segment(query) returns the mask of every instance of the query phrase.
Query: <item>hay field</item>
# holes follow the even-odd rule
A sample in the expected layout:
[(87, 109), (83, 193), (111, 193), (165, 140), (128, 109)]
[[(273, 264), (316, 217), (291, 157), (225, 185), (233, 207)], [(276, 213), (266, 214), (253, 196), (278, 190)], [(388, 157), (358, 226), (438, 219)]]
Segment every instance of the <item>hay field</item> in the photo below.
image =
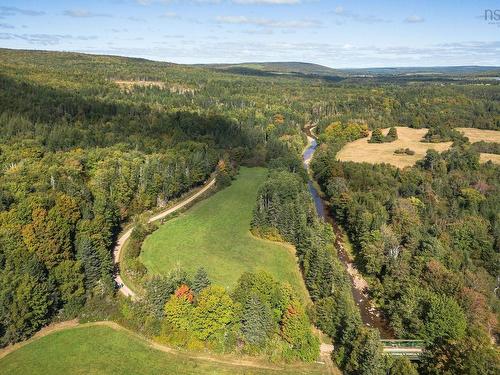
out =
[(500, 143), (500, 131), (492, 130), (487, 130), (471, 128), (455, 128), (455, 130), (459, 131), (469, 138), (469, 141), (471, 144), (479, 141), (490, 142)]
[[(395, 142), (376, 144), (378, 143), (367, 143), (371, 136), (354, 141), (345, 145), (337, 155), (338, 160), (344, 161), (365, 162), (374, 164), (381, 163), (388, 163), (400, 168), (411, 166), (424, 157), (428, 149), (433, 149), (439, 152), (443, 152), (451, 146), (452, 142), (434, 143), (425, 143), (421, 141), (429, 129), (414, 129), (406, 127), (397, 127), (398, 138)], [(400, 148), (408, 148), (414, 151), (415, 155), (395, 155), (394, 151)], [(382, 129), (382, 133), (386, 135), (389, 129)]]
[(500, 164), (500, 155), (488, 153), (481, 153), (480, 156), (480, 162), (482, 163), (486, 163), (487, 161), (491, 161), (491, 162), (496, 164)]

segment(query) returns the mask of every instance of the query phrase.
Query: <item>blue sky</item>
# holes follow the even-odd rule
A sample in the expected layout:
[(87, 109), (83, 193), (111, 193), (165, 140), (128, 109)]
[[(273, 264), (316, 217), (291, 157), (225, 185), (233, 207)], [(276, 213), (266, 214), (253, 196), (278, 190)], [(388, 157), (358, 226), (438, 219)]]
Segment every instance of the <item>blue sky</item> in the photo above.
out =
[(106, 0), (66, 1), (0, 0), (0, 47), (12, 48), (75, 51), (91, 53), (132, 56), (179, 63), (205, 63), (267, 61), (300, 61), (316, 63), (336, 68), (357, 67), (470, 65), (500, 65), (500, 22), (484, 20), (485, 9), (500, 9), (500, 2), (490, 1), (431, 0), (427, 1), (374, 1), (278, 0)]

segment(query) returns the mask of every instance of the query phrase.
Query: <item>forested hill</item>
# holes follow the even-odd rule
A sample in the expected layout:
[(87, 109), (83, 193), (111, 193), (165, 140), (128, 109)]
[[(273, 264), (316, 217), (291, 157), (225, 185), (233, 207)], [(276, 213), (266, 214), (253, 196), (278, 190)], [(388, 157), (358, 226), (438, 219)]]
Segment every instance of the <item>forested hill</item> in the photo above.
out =
[(493, 79), (500, 76), (500, 67), (490, 66), (450, 66), (428, 67), (393, 67), (371, 68), (351, 68), (335, 69), (316, 64), (299, 62), (247, 62), (249, 63), (227, 64), (202, 64), (194, 66), (212, 69), (218, 71), (244, 75), (269, 76), (274, 76), (285, 75), (298, 77), (315, 78), (320, 78), (331, 81), (339, 81), (360, 78), (375, 78), (390, 81), (396, 78), (406, 78), (422, 80), (425, 79), (447, 79), (451, 80), (464, 79)]
[(249, 63), (229, 64), (208, 64), (194, 65), (197, 66), (204, 67), (222, 71), (244, 74), (265, 75), (285, 75), (327, 77), (340, 77), (345, 75), (338, 70), (317, 64), (298, 62), (253, 62)]
[(372, 68), (346, 69), (341, 69), (340, 71), (345, 74), (354, 75), (366, 74), (381, 75), (462, 75), (471, 75), (499, 77), (500, 75), (500, 67), (496, 66), (438, 66), (434, 67), (394, 67)]

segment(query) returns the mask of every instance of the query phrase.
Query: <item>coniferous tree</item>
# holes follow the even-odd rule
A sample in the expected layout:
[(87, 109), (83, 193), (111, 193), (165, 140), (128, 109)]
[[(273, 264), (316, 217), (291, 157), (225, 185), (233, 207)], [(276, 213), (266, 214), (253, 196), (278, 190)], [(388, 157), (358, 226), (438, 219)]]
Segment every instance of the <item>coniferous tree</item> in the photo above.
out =
[(384, 137), (380, 129), (379, 130), (378, 128), (373, 130), (372, 135), (369, 141), (369, 143), (383, 143), (384, 141)]
[(199, 267), (194, 277), (193, 281), (192, 288), (195, 293), (198, 293), (205, 288), (211, 285), (211, 282), (206, 271), (203, 267)]
[(101, 277), (101, 271), (99, 254), (93, 249), (90, 239), (83, 237), (79, 242), (77, 252), (77, 257), (81, 262), (84, 270), (85, 280), (85, 286), (88, 292), (95, 286)]
[(247, 342), (258, 347), (263, 347), (263, 346), (271, 333), (274, 324), (271, 310), (268, 304), (264, 303), (255, 293), (246, 301), (243, 313), (242, 324), (242, 332)]
[(395, 127), (391, 127), (388, 132), (387, 136), (385, 138), (385, 142), (392, 142), (398, 139), (397, 129)]

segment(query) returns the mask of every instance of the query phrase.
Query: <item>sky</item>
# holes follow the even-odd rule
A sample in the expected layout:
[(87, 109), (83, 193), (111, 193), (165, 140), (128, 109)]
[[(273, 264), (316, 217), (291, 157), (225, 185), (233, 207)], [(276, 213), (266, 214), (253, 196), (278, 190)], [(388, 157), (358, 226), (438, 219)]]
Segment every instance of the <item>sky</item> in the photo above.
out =
[[(229, 63), (267, 61), (297, 61), (315, 63), (335, 68), (391, 67), (400, 66), (500, 65), (500, 1), (423, 0), (419, 1), (289, 0), (88, 0), (66, 1), (0, 0), (0, 47), (7, 48), (68, 51), (129, 56), (179, 63)], [(485, 18), (485, 10), (497, 10), (498, 20)]]

